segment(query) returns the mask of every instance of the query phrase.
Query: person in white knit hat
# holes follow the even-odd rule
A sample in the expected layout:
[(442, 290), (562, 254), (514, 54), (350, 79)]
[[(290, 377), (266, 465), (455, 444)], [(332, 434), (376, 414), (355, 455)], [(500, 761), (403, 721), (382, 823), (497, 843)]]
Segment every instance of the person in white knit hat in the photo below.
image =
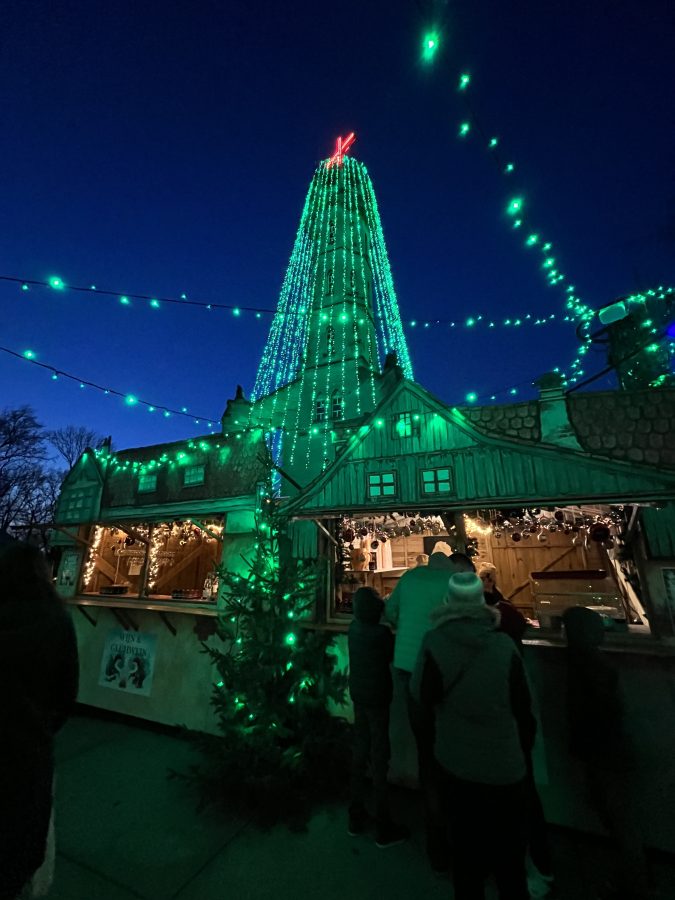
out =
[(453, 879), (456, 900), (482, 898), (487, 872), (494, 872), (500, 899), (529, 900), (525, 864), (526, 844), (526, 755), (533, 745), (536, 726), (530, 707), (530, 696), (521, 657), (509, 636), (498, 631), (499, 612), (484, 603), (483, 584), (474, 572), (463, 572), (450, 576), (446, 603), (431, 614), (434, 626), (425, 636), (410, 686), (422, 709), (434, 722), (434, 755), (440, 767), (451, 835)]

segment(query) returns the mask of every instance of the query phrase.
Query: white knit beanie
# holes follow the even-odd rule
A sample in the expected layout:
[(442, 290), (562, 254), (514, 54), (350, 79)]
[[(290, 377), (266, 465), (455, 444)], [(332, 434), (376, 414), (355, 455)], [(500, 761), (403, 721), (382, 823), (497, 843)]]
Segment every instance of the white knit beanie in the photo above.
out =
[(446, 601), (447, 604), (453, 606), (464, 606), (473, 608), (485, 605), (484, 596), (484, 587), (480, 578), (473, 572), (460, 572), (451, 576), (448, 583), (448, 591)]

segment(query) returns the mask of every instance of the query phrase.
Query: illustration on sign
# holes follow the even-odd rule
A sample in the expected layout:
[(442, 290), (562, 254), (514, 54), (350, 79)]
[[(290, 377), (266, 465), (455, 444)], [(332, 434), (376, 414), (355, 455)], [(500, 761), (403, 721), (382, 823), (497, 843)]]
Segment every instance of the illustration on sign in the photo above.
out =
[(154, 671), (157, 634), (126, 631), (120, 628), (107, 632), (100, 670), (99, 685), (143, 696), (150, 696)]

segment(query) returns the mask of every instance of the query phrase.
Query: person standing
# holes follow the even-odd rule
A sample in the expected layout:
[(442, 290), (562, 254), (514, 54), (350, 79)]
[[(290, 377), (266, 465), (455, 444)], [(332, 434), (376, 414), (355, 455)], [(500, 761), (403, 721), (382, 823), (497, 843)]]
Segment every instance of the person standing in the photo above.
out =
[(410, 725), (415, 739), (418, 759), (418, 778), (424, 800), (427, 854), (433, 870), (439, 874), (446, 872), (448, 867), (448, 850), (445, 818), (442, 812), (436, 774), (436, 764), (433, 754), (433, 724), (422, 712), (410, 693), (410, 681), (425, 634), (431, 626), (431, 612), (441, 604), (446, 594), (449, 574), (463, 565), (472, 565), (468, 558), (455, 553), (456, 560), (437, 550), (429, 558), (428, 564), (411, 569), (402, 576), (386, 604), (384, 618), (395, 628), (394, 671), (405, 695)]
[(0, 749), (0, 900), (14, 900), (21, 892), (24, 897), (38, 896), (30, 882), (39, 868), (41, 877), (54, 859), (45, 859), (48, 843), (53, 854), (52, 800), (54, 767), (54, 737), (65, 722), (75, 702), (78, 682), (78, 659), (74, 628), (65, 607), (53, 588), (43, 556), (36, 548), (16, 541), (0, 546), (0, 682), (2, 686), (0, 714), (5, 727)]
[(485, 601), (488, 606), (492, 606), (500, 611), (500, 621), (499, 630), (509, 635), (522, 653), (522, 642), (523, 636), (527, 628), (527, 620), (511, 601), (505, 598), (498, 588), (496, 581), (496, 567), (490, 563), (481, 563), (477, 573), (483, 584)]
[(567, 718), (570, 755), (583, 763), (588, 799), (620, 851), (619, 870), (620, 889), (610, 896), (624, 900), (644, 900), (649, 894), (647, 868), (641, 836), (635, 820), (635, 811), (627, 786), (634, 782), (636, 763), (634, 751), (624, 728), (624, 711), (617, 673), (600, 651), (605, 634), (602, 618), (595, 611), (582, 607), (571, 607), (564, 612), (563, 619), (567, 641)]
[(371, 767), (375, 799), (376, 842), (378, 847), (384, 848), (403, 842), (408, 836), (407, 829), (393, 822), (390, 814), (387, 779), (390, 754), (389, 731), (389, 715), (392, 696), (392, 680), (390, 668), (393, 656), (393, 635), (387, 626), (380, 624), (384, 604), (377, 592), (368, 587), (360, 587), (353, 596), (354, 618), (348, 631), (349, 665), (349, 687), (354, 709), (354, 742), (352, 764), (351, 795), (348, 830), (350, 835), (355, 836), (364, 832), (369, 818), (365, 806), (368, 763)]
[[(449, 816), (453, 862), (453, 880), (456, 900), (481, 900), (484, 896), (484, 885), (487, 872), (494, 871), (500, 900), (529, 900), (525, 865), (527, 817), (526, 754), (531, 751), (536, 727), (522, 660), (511, 638), (497, 630), (497, 614), (484, 603), (482, 582), (475, 573), (465, 572), (450, 576), (445, 604), (432, 615), (434, 626), (425, 636), (410, 686), (424, 713), (435, 720), (434, 752), (439, 768)], [(485, 841), (486, 829), (496, 836), (495, 841)]]

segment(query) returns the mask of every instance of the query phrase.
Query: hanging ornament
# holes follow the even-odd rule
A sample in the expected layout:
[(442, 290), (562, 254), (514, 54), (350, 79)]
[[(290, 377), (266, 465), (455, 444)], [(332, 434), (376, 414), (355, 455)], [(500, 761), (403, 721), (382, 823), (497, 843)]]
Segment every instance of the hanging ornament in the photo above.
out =
[(564, 512), (561, 510), (556, 510), (554, 514), (555, 519), (559, 522), (563, 522), (564, 520)]
[(342, 532), (342, 540), (346, 543), (352, 543), (355, 538), (355, 531), (351, 528), (345, 528)]
[(528, 531), (526, 531), (522, 533), (522, 540), (526, 541), (531, 539), (531, 533)]
[(549, 539), (548, 535), (545, 531), (541, 531), (537, 536), (538, 543), (539, 542), (543, 544), (543, 543), (547, 543)]
[(550, 523), (547, 527), (550, 532), (556, 532), (558, 529), (558, 525), (555, 523)]
[(540, 527), (536, 524), (534, 524), (529, 527), (529, 532), (533, 534), (537, 533)]
[(589, 536), (591, 541), (598, 543), (602, 543), (606, 541), (610, 538), (610, 529), (604, 522), (596, 522), (589, 528)]
[(531, 515), (536, 517), (540, 515), (541, 513), (541, 508), (537, 507), (530, 509), (530, 511)]
[(373, 550), (377, 549), (378, 545), (379, 547), (379, 543), (377, 540), (373, 540), (372, 542), (371, 540), (370, 548)]
[(369, 533), (368, 528), (364, 527), (363, 527), (361, 528), (360, 528), (358, 534), (362, 537), (367, 537)]
[(493, 533), (494, 538), (498, 540), (502, 538), (503, 535), (501, 531), (497, 530), (496, 529)]
[(410, 536), (412, 532), (411, 533), (411, 528), (408, 526), (404, 526), (401, 530), (401, 534), (406, 537)]
[(522, 537), (521, 533), (517, 532), (513, 532), (511, 536), (511, 539), (515, 542), (520, 542)]

